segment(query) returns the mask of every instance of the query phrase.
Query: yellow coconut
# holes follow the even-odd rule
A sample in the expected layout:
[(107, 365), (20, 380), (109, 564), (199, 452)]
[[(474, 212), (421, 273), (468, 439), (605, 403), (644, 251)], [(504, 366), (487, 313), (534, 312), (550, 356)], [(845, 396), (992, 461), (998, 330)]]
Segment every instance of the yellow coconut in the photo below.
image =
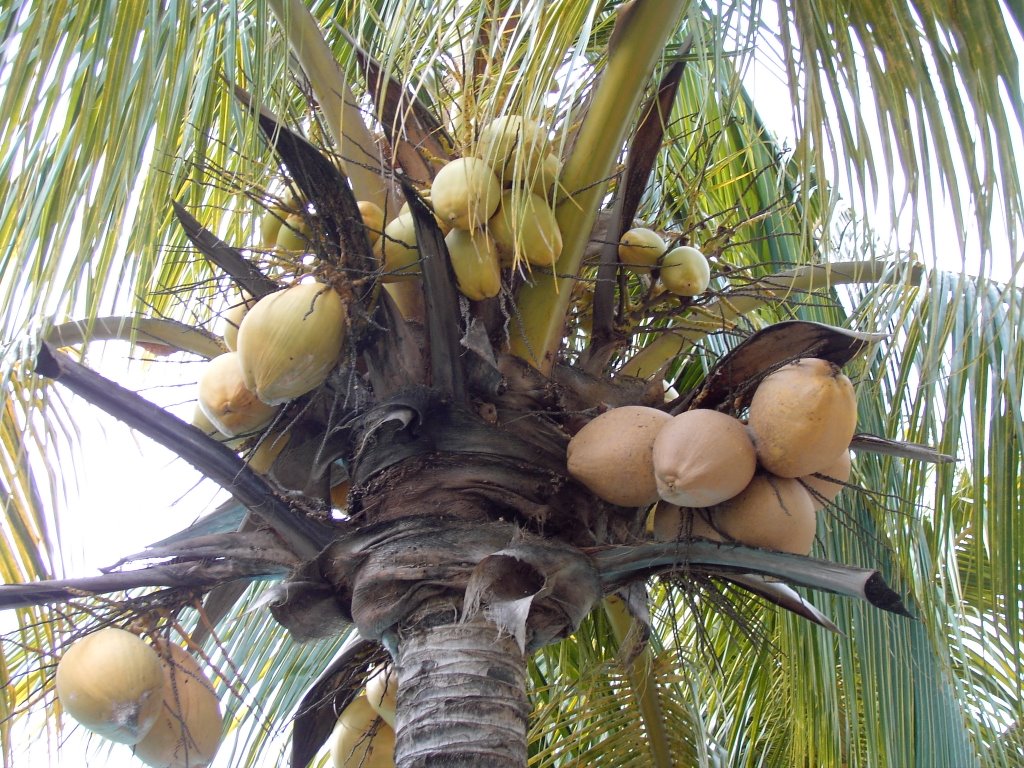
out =
[[(445, 236), (453, 228), (451, 223), (444, 220), (435, 213), (434, 217), (435, 223)], [(399, 208), (398, 216), (402, 216), (411, 217), (411, 208), (407, 199)], [(429, 189), (424, 192), (421, 192), (420, 195), (424, 203), (432, 210), (432, 203)]]
[(567, 463), (569, 474), (599, 497), (611, 503), (628, 507), (642, 506), (654, 503), (659, 498), (652, 456), (652, 447), (658, 431), (673, 419), (670, 415), (657, 409), (640, 406), (624, 406), (606, 411), (587, 423), (570, 441), (567, 452)]
[(369, 702), (376, 712), (389, 726), (394, 727), (397, 704), (397, 674), (390, 664), (384, 664), (377, 668), (367, 682), (366, 687), (366, 696)]
[(850, 476), (852, 467), (849, 450), (843, 450), (831, 464), (813, 474), (801, 477), (800, 480), (810, 492), (816, 510), (820, 510), (833, 501), (839, 495)]
[(508, 190), (501, 194), (501, 202), (495, 213), (488, 222), (488, 230), (498, 247), (499, 252), (508, 256), (518, 254), (532, 265), (543, 266), (553, 265), (561, 254), (563, 243), (561, 233), (554, 213), (545, 199), (526, 190)]
[(351, 486), (351, 482), (346, 480), (331, 486), (330, 491), (330, 498), (332, 507), (339, 509), (345, 509), (348, 504), (348, 496)]
[(261, 247), (265, 249), (269, 249), (275, 246), (285, 218), (288, 214), (284, 209), (278, 206), (272, 206), (263, 213), (260, 220)]
[(811, 496), (796, 479), (779, 477), (766, 473), (758, 473), (740, 494), (722, 503), (711, 512), (711, 525), (729, 538), (746, 545), (805, 555), (810, 553), (816, 532), (816, 516)]
[(454, 159), (438, 171), (431, 186), (431, 198), (435, 214), (449, 226), (469, 230), (483, 225), (493, 214), (500, 202), (501, 188), (498, 179), (486, 163), (475, 156)]
[(243, 317), (257, 301), (243, 290), (232, 298), (230, 306), (222, 313), (221, 318), (223, 325), (222, 336), (229, 351), (235, 351), (237, 347), (237, 331)]
[(371, 201), (358, 201), (357, 204), (366, 232), (368, 238), (371, 244), (375, 243), (380, 237), (385, 225), (385, 216), (384, 212), (379, 205)]
[(702, 509), (683, 508), (662, 500), (655, 507), (651, 514), (650, 523), (650, 531), (656, 539), (664, 541), (674, 541), (686, 538), (702, 538), (720, 542), (724, 538), (708, 523), (709, 511)]
[(503, 183), (511, 183), (514, 177), (522, 178), (529, 185), (533, 175), (529, 170), (541, 167), (545, 159), (543, 128), (536, 122), (516, 115), (496, 117), (481, 129), (475, 154), (486, 162)]
[(394, 762), (395, 732), (391, 727), (379, 717), (365, 695), (359, 695), (341, 713), (330, 739), (330, 752), (334, 768), (393, 768)]
[(245, 442), (245, 438), (233, 438), (223, 434), (213, 424), (204, 412), (200, 404), (197, 401), (192, 417), (191, 424), (202, 431), (206, 435), (212, 439), (224, 444), (233, 449), (237, 448)]
[(380, 239), (374, 245), (374, 252), (381, 270), (380, 280), (385, 283), (417, 277), (420, 273), (420, 256), (416, 243), (416, 234), (414, 221), (410, 212), (398, 216), (387, 224)]
[(130, 632), (108, 626), (78, 640), (64, 653), (57, 667), (55, 682), (57, 695), (64, 710), (91, 731), (118, 743), (135, 744), (147, 734), (159, 717), (164, 682), (159, 658), (154, 649)]
[(250, 469), (261, 474), (266, 474), (270, 469), (277, 458), (287, 445), (290, 439), (290, 432), (286, 431), (282, 432), (274, 431), (262, 437), (257, 447), (247, 459), (247, 464)]
[(707, 260), (699, 250), (690, 246), (680, 246), (669, 251), (661, 260), (660, 278), (666, 289), (677, 295), (689, 297), (700, 295), (708, 288), (710, 281), (710, 269)]
[(468, 231), (454, 227), (445, 238), (451, 264), (456, 276), (459, 291), (468, 298), (477, 301), (497, 296), (501, 289), (501, 276), (498, 252), (493, 240), (483, 229)]
[(740, 493), (753, 478), (756, 467), (756, 452), (744, 424), (728, 414), (706, 409), (694, 409), (677, 415), (661, 428), (653, 445), (652, 457), (659, 496), (670, 503), (686, 507), (708, 507), (719, 503)]
[(238, 354), (245, 383), (264, 403), (279, 404), (309, 392), (323, 383), (339, 359), (346, 334), (347, 322), (345, 304), (335, 290), (320, 283), (311, 282), (297, 284), (264, 297), (247, 313), (240, 326), (238, 338)]
[(164, 684), (160, 717), (146, 736), (135, 747), (135, 756), (154, 768), (202, 768), (211, 762), (220, 744), (223, 724), (218, 701), (211, 684), (195, 660), (188, 652), (176, 645), (164, 643), (159, 647), (162, 655)]
[(663, 238), (656, 232), (648, 228), (638, 227), (626, 232), (620, 240), (618, 248), (619, 259), (624, 264), (640, 269), (648, 270), (658, 264), (658, 260), (666, 253), (667, 246)]
[(792, 478), (812, 474), (831, 464), (841, 452), (848, 448), (856, 427), (856, 397), (850, 380), (831, 362), (815, 358), (804, 358), (779, 369), (765, 378), (756, 389), (750, 407), (748, 423), (752, 433), (760, 464), (772, 474)]
[(288, 252), (306, 252), (311, 246), (309, 238), (313, 232), (307, 220), (302, 214), (291, 214), (285, 218), (277, 237), (277, 246), (280, 250)]
[(216, 430), (230, 438), (257, 430), (271, 421), (277, 409), (259, 399), (257, 395), (246, 383), (242, 368), (241, 352), (227, 352), (207, 362), (198, 382), (198, 398), (199, 406)]
[(523, 185), (535, 194), (539, 195), (547, 200), (560, 175), (563, 164), (558, 155), (549, 151), (537, 167), (528, 167), (523, 175)]

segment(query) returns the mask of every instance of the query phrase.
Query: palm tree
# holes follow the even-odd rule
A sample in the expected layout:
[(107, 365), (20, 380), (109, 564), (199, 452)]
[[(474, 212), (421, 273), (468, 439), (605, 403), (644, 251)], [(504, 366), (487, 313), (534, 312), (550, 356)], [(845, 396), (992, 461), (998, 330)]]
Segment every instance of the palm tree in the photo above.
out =
[[(881, 241), (846, 210), (833, 181), (846, 173), (862, 210), (878, 195), (914, 223), (913, 244), (941, 214), (935, 196), (946, 189), (958, 238), (1016, 269), (1023, 196), (1014, 151), (1023, 121), (1015, 40), (1023, 24), (1016, 4), (580, 2), (243, 2), (215, 5), (170, 0), (164, 3), (1, 4), (4, 338), (2, 607), (17, 609), (1, 647), (0, 739), (8, 765), (40, 709), (57, 713), (51, 678), (61, 648), (105, 623), (184, 642), (214, 668), (233, 724), (230, 763), (268, 764), (290, 717), (292, 765), (307, 765), (374, 669), (391, 656), (399, 683), (396, 760), (399, 765), (1022, 765), (1021, 620), (1022, 334), (1020, 287), (943, 271)], [(678, 527), (666, 540), (648, 530), (649, 506), (623, 508), (602, 499), (566, 473), (567, 440), (609, 407), (642, 405), (676, 413), (698, 406), (744, 415), (754, 386), (780, 364), (813, 355), (841, 364), (858, 385), (858, 427), (850, 485), (820, 512), (813, 558), (704, 539)], [(140, 355), (195, 362), (224, 352), (219, 321), (243, 289), (258, 299), (309, 273), (345, 298), (347, 341), (327, 380), (282, 407), (273, 423), (229, 447), (88, 369), (102, 341), (129, 340)], [(68, 578), (61, 571), (61, 501), (77, 446), (69, 390), (167, 445), (233, 495), (200, 521), (98, 577)], [(480, 299), (450, 269), (449, 249), (422, 195), (443, 164), (478, 151), (482, 127), (503, 114), (538, 121), (541, 151), (562, 161), (550, 199), (563, 246), (555, 265), (530, 265), (521, 249), (508, 257), (497, 296)], [(635, 222), (701, 248), (712, 270), (711, 289), (689, 299), (664, 292), (655, 273), (623, 268), (615, 244)], [(396, 283), (375, 258), (357, 200), (378, 203), (389, 222), (405, 198), (415, 225), (417, 277)], [(754, 62), (777, 66), (791, 95), (798, 136), (791, 152), (776, 143), (743, 76)], [(298, 254), (273, 249), (258, 231), (293, 213), (310, 229)], [(513, 180), (541, 175), (522, 153), (513, 153)], [(280, 447), (269, 467), (254, 457)]]

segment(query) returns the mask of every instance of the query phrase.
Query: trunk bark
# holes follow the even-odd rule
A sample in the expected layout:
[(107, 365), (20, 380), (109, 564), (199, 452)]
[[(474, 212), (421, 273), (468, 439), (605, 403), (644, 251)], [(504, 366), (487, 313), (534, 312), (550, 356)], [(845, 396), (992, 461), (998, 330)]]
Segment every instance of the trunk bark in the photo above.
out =
[(455, 615), (450, 606), (444, 619), (434, 613), (435, 621), (422, 621), (404, 631), (399, 639), (396, 663), (398, 682), (395, 759), (397, 768), (524, 768), (527, 763), (527, 724), (529, 709), (526, 691), (526, 659), (513, 638), (500, 634), (495, 626), (481, 615), (469, 621), (450, 623)]

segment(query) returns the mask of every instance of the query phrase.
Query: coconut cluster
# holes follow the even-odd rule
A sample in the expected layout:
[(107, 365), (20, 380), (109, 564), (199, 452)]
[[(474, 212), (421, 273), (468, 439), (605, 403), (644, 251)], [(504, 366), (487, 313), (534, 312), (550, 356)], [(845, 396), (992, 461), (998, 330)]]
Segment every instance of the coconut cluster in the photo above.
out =
[(330, 738), (330, 754), (334, 768), (394, 768), (395, 733), (394, 728), (397, 697), (397, 676), (389, 665), (383, 665), (376, 670), (367, 683), (365, 692), (354, 699), (341, 713)]
[(132, 745), (136, 756), (152, 768), (202, 768), (212, 760), (221, 742), (222, 720), (219, 704), (211, 683), (193, 657), (180, 647), (164, 642), (155, 648), (128, 631), (107, 626), (73, 643), (63, 655), (57, 667), (55, 684), (58, 698), (64, 710), (89, 730), (115, 742)]
[(703, 253), (696, 248), (686, 245), (669, 249), (666, 242), (659, 233), (644, 227), (636, 227), (623, 234), (618, 246), (619, 261), (635, 271), (646, 272), (657, 269), (660, 283), (669, 292), (682, 297), (695, 297), (705, 292), (709, 288), (711, 275), (709, 263)]
[(816, 514), (837, 496), (850, 474), (849, 446), (856, 427), (856, 397), (850, 380), (830, 361), (804, 357), (767, 375), (754, 392), (747, 422), (715, 410), (693, 409), (673, 417), (657, 409), (632, 406), (611, 409), (592, 420), (570, 440), (567, 455), (568, 473), (599, 497), (616, 505), (641, 507), (657, 503), (653, 518), (654, 534), (671, 540), (682, 534), (808, 555), (816, 535)]
[[(539, 123), (517, 116), (501, 116), (482, 126), (473, 154), (452, 160), (438, 171), (429, 188), (421, 192), (444, 236), (458, 290), (472, 301), (496, 297), (501, 291), (501, 270), (521, 261), (535, 266), (553, 266), (562, 252), (562, 237), (551, 204), (551, 194), (562, 166), (557, 154), (547, 151), (546, 132)], [(381, 272), (381, 282), (391, 283), (415, 279), (421, 272), (413, 218), (406, 203), (395, 218), (382, 227), (382, 236), (372, 244)]]
[[(243, 297), (231, 307), (232, 315), (226, 323), (225, 341), (232, 350), (210, 360), (199, 379), (198, 402), (202, 417), (221, 435), (231, 438), (255, 432), (270, 423), (281, 404), (307, 393), (321, 385), (338, 362), (346, 335), (346, 308), (338, 293), (328, 286), (313, 282), (303, 282), (268, 295), (257, 301)], [(234, 333), (228, 335), (227, 328), (234, 328)]]

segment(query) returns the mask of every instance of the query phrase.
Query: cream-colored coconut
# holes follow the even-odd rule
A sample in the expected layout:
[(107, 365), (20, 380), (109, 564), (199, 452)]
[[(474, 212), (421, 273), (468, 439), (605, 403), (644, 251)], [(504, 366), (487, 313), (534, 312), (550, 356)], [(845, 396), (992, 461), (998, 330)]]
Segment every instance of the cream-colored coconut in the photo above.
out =
[(545, 161), (544, 138), (544, 130), (537, 122), (516, 115), (495, 117), (481, 129), (475, 154), (486, 162), (503, 183), (511, 183), (515, 177), (521, 179), (527, 184), (532, 184), (533, 170), (541, 167)]
[(638, 269), (648, 270), (658, 264), (658, 260), (666, 253), (667, 246), (661, 235), (648, 228), (639, 227), (628, 230), (619, 241), (618, 252), (619, 258), (622, 263)]
[(500, 202), (501, 188), (498, 178), (484, 161), (474, 157), (465, 157), (452, 160), (437, 172), (431, 187), (431, 198), (435, 214), (443, 221), (452, 227), (470, 230), (483, 225), (493, 214)]
[(313, 232), (306, 218), (300, 214), (292, 214), (286, 217), (278, 233), (276, 246), (282, 251), (302, 253), (308, 250), (311, 246), (309, 238)]
[(243, 290), (231, 299), (231, 305), (221, 314), (222, 326), (222, 336), (229, 351), (237, 351), (237, 331), (243, 317), (257, 301)]
[(750, 407), (748, 423), (752, 433), (760, 464), (772, 474), (792, 478), (808, 475), (823, 469), (834, 461), (839, 454), (848, 448), (856, 427), (856, 396), (850, 380), (831, 362), (815, 358), (804, 358), (779, 369), (765, 378), (756, 389)]
[(288, 214), (284, 209), (278, 206), (272, 206), (263, 213), (260, 220), (261, 247), (265, 249), (269, 249), (275, 246), (285, 218)]
[(561, 254), (563, 243), (561, 233), (554, 213), (545, 199), (526, 190), (508, 190), (501, 194), (501, 202), (488, 224), (488, 230), (498, 247), (499, 253), (510, 255), (517, 254), (532, 265), (543, 266), (553, 265)]
[(276, 408), (260, 400), (256, 393), (246, 384), (240, 352), (227, 352), (207, 362), (198, 382), (198, 398), (199, 406), (216, 430), (229, 438), (255, 431), (269, 423), (275, 414)]
[(247, 313), (240, 326), (238, 338), (238, 354), (245, 383), (264, 403), (279, 404), (303, 395), (322, 384), (339, 359), (346, 334), (347, 322), (344, 302), (333, 288), (317, 283), (300, 283), (264, 297)]
[(243, 444), (246, 438), (235, 438), (229, 437), (220, 432), (213, 424), (203, 410), (200, 404), (197, 402), (194, 409), (191, 424), (202, 431), (206, 435), (212, 439), (224, 444), (233, 449), (237, 448)]
[(55, 681), (57, 695), (64, 710), (88, 729), (108, 739), (125, 744), (135, 744), (147, 734), (159, 717), (164, 682), (159, 658), (154, 649), (132, 633), (108, 626), (78, 640), (64, 652), (57, 668)]
[(800, 481), (808, 488), (816, 510), (820, 510), (836, 499), (849, 479), (852, 467), (849, 450), (843, 450), (831, 464), (813, 474), (801, 477)]
[(395, 734), (393, 729), (380, 717), (364, 695), (359, 695), (341, 713), (330, 739), (330, 753), (334, 768), (393, 768), (394, 763)]
[(416, 243), (415, 225), (411, 212), (396, 216), (384, 229), (382, 237), (378, 239), (374, 245), (374, 252), (381, 270), (380, 280), (385, 283), (418, 277), (420, 273), (420, 255)]
[(380, 237), (385, 225), (385, 215), (383, 209), (378, 205), (371, 201), (358, 201), (357, 204), (365, 229), (368, 238), (371, 244), (375, 243)]
[(389, 663), (378, 667), (366, 683), (366, 697), (379, 716), (390, 726), (394, 728), (397, 703), (397, 674)]
[(451, 264), (456, 276), (459, 291), (469, 299), (477, 301), (497, 296), (501, 289), (501, 277), (499, 256), (494, 242), (484, 229), (469, 231), (454, 227), (445, 238)]
[(145, 737), (135, 747), (135, 756), (153, 768), (202, 768), (211, 762), (220, 744), (223, 723), (218, 700), (211, 684), (193, 657), (179, 646), (165, 643), (160, 646), (164, 678), (161, 716)]
[(740, 493), (753, 478), (756, 467), (756, 452), (744, 424), (728, 414), (706, 409), (696, 409), (678, 414), (660, 430), (653, 446), (653, 462), (659, 497), (671, 503), (686, 507), (708, 507), (719, 503)]
[(674, 541), (686, 538), (701, 538), (717, 541), (722, 541), (724, 537), (708, 523), (709, 511), (702, 509), (681, 508), (663, 500), (658, 503), (651, 514), (650, 531), (656, 539), (664, 541)]
[(547, 200), (561, 173), (563, 164), (558, 155), (552, 152), (547, 152), (538, 167), (527, 168), (523, 176), (524, 184), (535, 194), (539, 195)]
[(640, 406), (624, 406), (606, 411), (587, 423), (570, 441), (567, 452), (568, 473), (599, 497), (618, 506), (635, 507), (653, 504), (658, 498), (652, 454), (652, 447), (658, 431), (673, 419), (670, 415), (657, 409)]
[(779, 477), (765, 473), (757, 473), (747, 487), (738, 495), (716, 507), (711, 514), (711, 524), (729, 538), (746, 545), (805, 555), (810, 553), (815, 536), (816, 526), (815, 510), (810, 494), (796, 479)]
[(699, 250), (690, 246), (680, 246), (669, 251), (661, 260), (660, 278), (666, 289), (677, 295), (691, 297), (699, 295), (707, 289), (710, 283), (710, 268), (706, 258)]
[(290, 439), (290, 432), (273, 431), (261, 438), (257, 447), (247, 459), (247, 464), (250, 469), (261, 474), (266, 474), (270, 469), (277, 458), (287, 445)]

